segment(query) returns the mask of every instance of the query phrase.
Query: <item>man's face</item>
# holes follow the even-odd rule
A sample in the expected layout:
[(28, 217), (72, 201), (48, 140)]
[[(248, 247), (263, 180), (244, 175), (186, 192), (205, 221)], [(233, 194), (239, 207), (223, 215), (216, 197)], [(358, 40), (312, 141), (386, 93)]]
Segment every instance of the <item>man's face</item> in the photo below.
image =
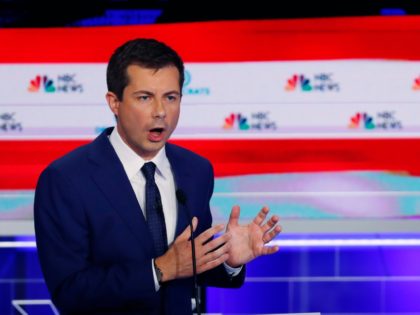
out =
[(127, 69), (127, 73), (129, 81), (123, 92), (122, 100), (119, 100), (114, 93), (108, 92), (106, 96), (109, 105), (113, 113), (118, 117), (117, 124), (117, 129), (124, 142), (140, 156), (146, 160), (152, 159), (164, 145), (176, 127), (180, 113), (180, 109), (181, 93), (179, 83), (179, 74), (178, 69), (174, 66), (165, 67), (158, 70), (154, 69), (149, 69), (136, 65), (130, 65)]

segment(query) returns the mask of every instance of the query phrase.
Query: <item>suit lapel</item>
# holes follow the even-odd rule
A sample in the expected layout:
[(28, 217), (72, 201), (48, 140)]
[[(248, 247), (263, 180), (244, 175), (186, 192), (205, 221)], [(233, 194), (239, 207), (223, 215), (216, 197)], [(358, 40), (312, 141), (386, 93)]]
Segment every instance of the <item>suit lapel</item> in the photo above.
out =
[[(181, 190), (188, 197), (189, 185), (191, 184), (191, 177), (188, 165), (186, 165), (184, 160), (177, 150), (176, 146), (168, 143), (165, 148), (167, 157), (171, 165), (171, 168), (174, 176), (175, 184), (175, 190)], [(188, 206), (188, 199), (187, 197), (185, 204), (181, 203), (177, 198), (178, 213), (177, 218), (177, 222), (176, 226), (175, 237), (182, 233), (192, 218), (190, 218)]]
[(154, 251), (152, 246), (153, 242), (145, 219), (142, 213), (141, 209), (131, 185), (122, 165), (109, 141), (108, 137), (113, 128), (108, 128), (93, 142), (89, 154), (90, 159), (94, 165), (92, 175), (94, 180), (118, 214), (127, 225), (133, 233), (143, 245), (148, 252), (152, 256)]
[[(93, 165), (92, 175), (95, 182), (112, 205), (114, 209), (150, 254), (151, 257), (154, 251), (152, 238), (146, 221), (128, 178), (120, 161), (108, 139), (109, 134), (112, 132), (112, 128), (108, 128), (93, 142), (89, 153), (89, 157)], [(188, 166), (175, 145), (170, 144), (166, 144), (166, 154), (171, 166), (173, 172), (176, 189), (182, 190), (187, 197), (190, 190), (191, 181), (191, 177)], [(189, 224), (190, 218), (187, 199), (185, 205), (177, 201), (178, 211), (175, 237), (179, 235)]]

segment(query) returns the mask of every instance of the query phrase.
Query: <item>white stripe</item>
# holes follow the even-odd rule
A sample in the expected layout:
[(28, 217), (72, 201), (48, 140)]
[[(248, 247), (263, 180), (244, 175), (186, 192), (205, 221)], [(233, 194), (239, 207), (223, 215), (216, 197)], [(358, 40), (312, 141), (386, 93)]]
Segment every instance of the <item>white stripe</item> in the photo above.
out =
[[(331, 247), (364, 246), (420, 246), (420, 239), (413, 238), (383, 239), (370, 239), (366, 238), (364, 239), (299, 239), (291, 240), (293, 239), (274, 240), (267, 244), (271, 246), (288, 247)], [(36, 248), (36, 241), (15, 241), (17, 242), (8, 241), (6, 242), (0, 242), (0, 248), (20, 248), (24, 247), (29, 248)]]
[(224, 197), (272, 197), (281, 196), (290, 197), (294, 196), (298, 197), (303, 196), (332, 196), (337, 197), (344, 196), (342, 197), (352, 196), (365, 197), (376, 196), (420, 196), (420, 191), (318, 191), (302, 191), (298, 192), (294, 191), (286, 192), (288, 191), (282, 191), (280, 192), (215, 192), (213, 196)]
[(5, 242), (0, 242), (0, 248), (32, 248), (36, 247), (36, 242), (34, 241), (3, 241)]
[(21, 307), (24, 305), (49, 305), (55, 315), (59, 315), (59, 313), (55, 306), (53, 304), (51, 300), (12, 300), (12, 304), (18, 312), (22, 315), (28, 315), (28, 313)]
[(420, 239), (411, 238), (409, 239), (369, 239), (314, 239), (278, 240), (274, 240), (267, 244), (269, 245), (283, 247), (328, 247), (335, 246), (339, 247), (356, 246), (361, 246), (365, 247), (370, 246), (420, 246)]
[(320, 277), (311, 277), (305, 276), (307, 277), (246, 277), (246, 282), (366, 282), (370, 281), (389, 282), (416, 282), (420, 281), (420, 276), (356, 276), (351, 277), (347, 276), (336, 276), (326, 277), (328, 276)]

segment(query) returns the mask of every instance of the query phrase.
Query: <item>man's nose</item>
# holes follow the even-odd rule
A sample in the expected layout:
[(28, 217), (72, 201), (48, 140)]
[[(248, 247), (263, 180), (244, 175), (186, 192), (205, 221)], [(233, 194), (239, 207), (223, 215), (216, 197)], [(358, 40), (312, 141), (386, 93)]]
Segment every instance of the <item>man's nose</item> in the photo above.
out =
[(166, 112), (165, 107), (162, 101), (156, 100), (154, 106), (153, 113), (153, 117), (158, 118), (165, 118), (166, 116)]

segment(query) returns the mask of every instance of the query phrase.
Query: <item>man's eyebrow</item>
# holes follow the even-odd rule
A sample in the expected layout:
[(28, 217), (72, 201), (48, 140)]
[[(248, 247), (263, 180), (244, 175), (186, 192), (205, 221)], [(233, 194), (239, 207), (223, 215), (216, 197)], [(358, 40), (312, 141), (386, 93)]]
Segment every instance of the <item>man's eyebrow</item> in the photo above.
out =
[(151, 92), (146, 90), (136, 90), (138, 91), (134, 91), (133, 94), (143, 94), (151, 95), (155, 94)]
[(165, 93), (164, 94), (164, 95), (175, 94), (180, 95), (181, 93), (177, 90), (171, 90), (173, 91), (169, 91)]

